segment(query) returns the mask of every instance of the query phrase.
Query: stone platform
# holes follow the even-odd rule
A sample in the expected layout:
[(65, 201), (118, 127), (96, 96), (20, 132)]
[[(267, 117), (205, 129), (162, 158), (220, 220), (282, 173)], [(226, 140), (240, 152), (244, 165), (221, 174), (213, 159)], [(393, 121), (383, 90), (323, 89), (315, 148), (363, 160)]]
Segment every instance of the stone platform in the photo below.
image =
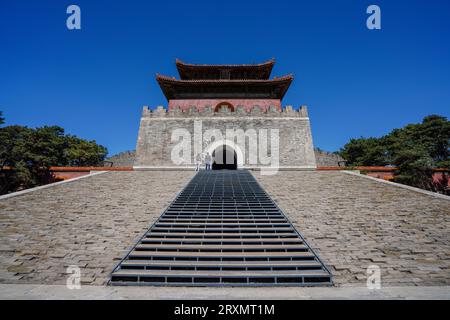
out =
[[(381, 268), (382, 286), (450, 286), (450, 201), (373, 181), (363, 177), (349, 175), (343, 172), (282, 171), (274, 176), (260, 176), (258, 172), (253, 173), (322, 259), (331, 268), (336, 286), (366, 286), (366, 267), (375, 264)], [(113, 268), (137, 240), (160, 215), (164, 209), (195, 173), (186, 171), (137, 171), (133, 172), (110, 172), (32, 192), (0, 201), (0, 284), (30, 284), (65, 285), (67, 277), (66, 270), (67, 265), (78, 265), (81, 269), (81, 280), (83, 285), (105, 285)]]

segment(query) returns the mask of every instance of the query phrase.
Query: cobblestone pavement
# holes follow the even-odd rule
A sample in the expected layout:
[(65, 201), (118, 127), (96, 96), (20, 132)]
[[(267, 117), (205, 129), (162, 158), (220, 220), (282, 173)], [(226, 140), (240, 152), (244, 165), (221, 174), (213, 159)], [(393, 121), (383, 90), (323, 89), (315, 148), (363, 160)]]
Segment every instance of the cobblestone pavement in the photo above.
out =
[(165, 208), (193, 175), (193, 172), (174, 172), (136, 171), (134, 172), (109, 172), (0, 201), (0, 283), (20, 283), (65, 284), (67, 279), (66, 266), (77, 265), (81, 268), (81, 283), (99, 285), (105, 284), (112, 269), (150, 225), (157, 219)]
[(282, 171), (273, 176), (262, 176), (256, 172), (255, 176), (313, 248), (330, 268), (336, 285), (365, 285), (367, 279), (366, 268), (370, 265), (378, 265), (381, 269), (381, 285), (386, 286), (401, 286), (418, 285), (423, 286), (450, 285), (450, 201), (391, 186), (364, 178), (339, 172), (320, 172), (302, 171), (290, 172)]

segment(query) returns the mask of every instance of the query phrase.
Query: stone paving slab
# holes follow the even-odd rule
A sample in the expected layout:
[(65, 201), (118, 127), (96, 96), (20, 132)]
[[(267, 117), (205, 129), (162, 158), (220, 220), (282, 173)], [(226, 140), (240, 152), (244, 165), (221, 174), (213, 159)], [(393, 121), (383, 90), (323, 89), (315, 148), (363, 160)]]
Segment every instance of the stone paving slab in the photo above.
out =
[(158, 217), (193, 175), (193, 172), (152, 172), (110, 172), (32, 192), (6, 199), (0, 200), (0, 283), (65, 284), (67, 279), (66, 268), (70, 265), (76, 265), (81, 268), (81, 284), (105, 285), (109, 279), (109, 274), (113, 268)]
[(369, 265), (378, 265), (381, 269), (381, 281), (384, 286), (450, 286), (450, 202), (446, 200), (385, 184), (362, 177), (339, 172), (305, 171), (281, 171), (275, 176), (262, 176), (255, 171), (255, 176), (313, 248), (327, 266), (331, 268), (336, 286), (355, 284), (365, 285), (367, 278), (366, 270)]
[(389, 299), (405, 300), (410, 299), (428, 300), (427, 299), (450, 300), (450, 287), (388, 287), (377, 290), (370, 290), (364, 287), (344, 287), (336, 288), (314, 287), (281, 287), (248, 288), (236, 287), (231, 288), (205, 287), (137, 287), (83, 286), (78, 290), (70, 290), (62, 285), (32, 285), (10, 284), (0, 284), (0, 299), (19, 299), (42, 300), (54, 299), (77, 300), (118, 300), (127, 299), (150, 300), (156, 299), (167, 300), (175, 299), (196, 300), (208, 299), (241, 300), (300, 300), (323, 299), (327, 300), (340, 299), (346, 300)]

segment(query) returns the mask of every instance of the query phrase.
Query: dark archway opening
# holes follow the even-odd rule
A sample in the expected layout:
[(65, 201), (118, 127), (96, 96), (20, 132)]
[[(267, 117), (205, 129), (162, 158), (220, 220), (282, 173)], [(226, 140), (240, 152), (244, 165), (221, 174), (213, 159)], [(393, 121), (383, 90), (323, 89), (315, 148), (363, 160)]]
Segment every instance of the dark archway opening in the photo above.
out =
[(237, 155), (235, 151), (231, 146), (223, 145), (218, 147), (213, 151), (212, 156), (213, 157), (212, 170), (237, 170)]

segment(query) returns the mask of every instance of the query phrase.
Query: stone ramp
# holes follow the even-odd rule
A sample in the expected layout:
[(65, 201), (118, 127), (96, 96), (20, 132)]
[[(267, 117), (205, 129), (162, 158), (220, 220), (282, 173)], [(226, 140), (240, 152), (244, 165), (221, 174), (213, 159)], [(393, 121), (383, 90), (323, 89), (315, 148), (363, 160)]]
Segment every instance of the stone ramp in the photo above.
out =
[(303, 286), (332, 285), (332, 275), (282, 212), (247, 170), (237, 171), (200, 171), (187, 185), (160, 217), (112, 272), (110, 283), (116, 285), (250, 286), (285, 285)]

